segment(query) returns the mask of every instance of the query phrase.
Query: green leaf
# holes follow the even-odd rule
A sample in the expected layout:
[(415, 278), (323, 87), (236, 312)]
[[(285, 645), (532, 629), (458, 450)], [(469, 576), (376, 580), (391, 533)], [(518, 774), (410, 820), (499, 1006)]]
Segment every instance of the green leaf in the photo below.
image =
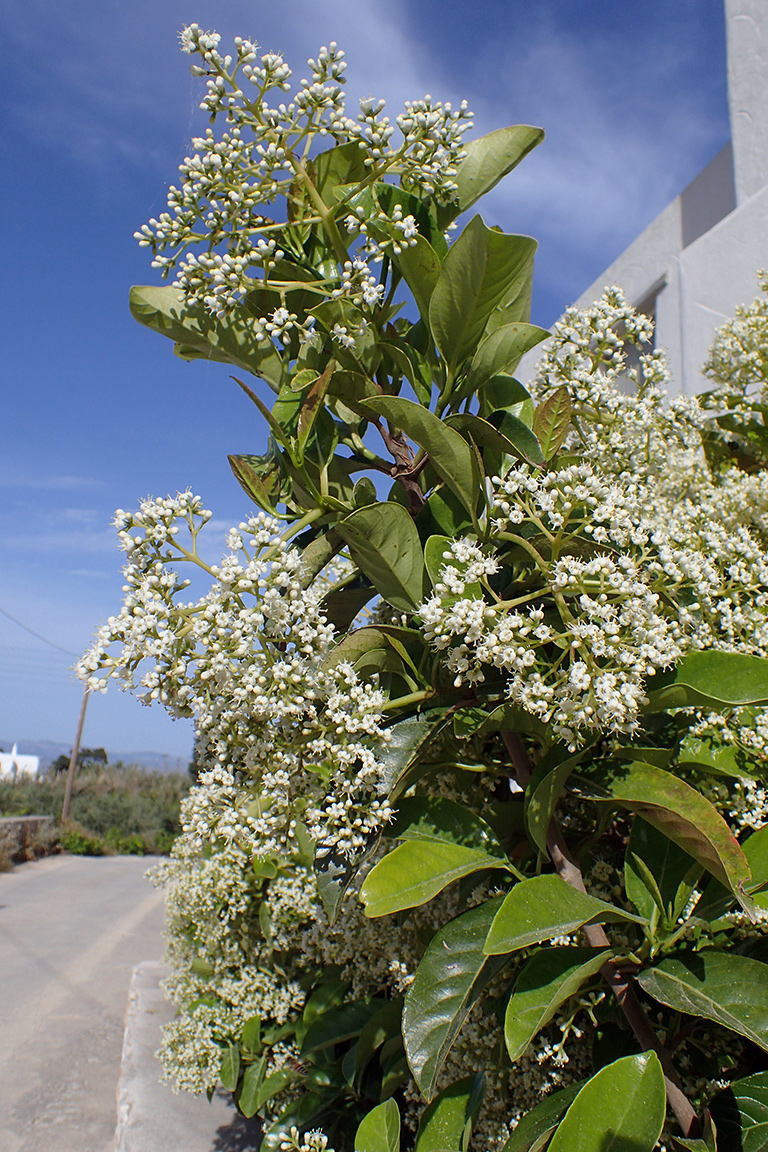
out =
[(558, 802), (569, 776), (584, 756), (583, 751), (569, 757), (564, 746), (556, 745), (545, 755), (536, 767), (526, 789), (526, 822), (529, 835), (540, 852), (547, 855), (547, 832)]
[(709, 1111), (705, 1110), (702, 1136), (698, 1138), (685, 1138), (678, 1136), (673, 1137), (676, 1147), (680, 1147), (690, 1152), (719, 1152), (726, 1152), (718, 1138), (717, 1129)]
[(507, 895), (491, 926), (484, 949), (487, 954), (502, 954), (543, 942), (554, 937), (574, 932), (586, 924), (625, 921), (640, 922), (636, 916), (596, 898), (576, 890), (554, 873), (533, 877), (515, 885)]
[(420, 796), (401, 799), (396, 807), (393, 821), (385, 827), (385, 834), (388, 838), (407, 840), (431, 840), (464, 845), (497, 857), (506, 865), (507, 858), (493, 831), (484, 819), (466, 807), (449, 799), (435, 796), (425, 797)]
[(479, 396), (483, 413), (501, 410), (512, 410), (519, 416), (519, 406), (528, 403), (531, 409), (531, 418), (525, 421), (530, 428), (533, 417), (533, 402), (529, 392), (519, 381), (509, 375), (500, 375), (488, 380), (482, 387)]
[(717, 1125), (718, 1152), (764, 1152), (768, 1144), (768, 1072), (761, 1072), (733, 1082), (713, 1099), (710, 1106), (713, 1117)]
[(344, 898), (359, 871), (373, 857), (379, 842), (379, 834), (374, 834), (363, 849), (355, 853), (351, 858), (336, 845), (327, 851), (325, 845), (319, 845), (315, 854), (313, 864), (319, 896), (328, 917), (329, 925), (333, 925), (337, 917)]
[(366, 917), (372, 918), (423, 905), (454, 880), (484, 869), (504, 867), (505, 863), (496, 856), (484, 851), (444, 841), (430, 840), (413, 840), (401, 844), (377, 863), (367, 876), (360, 890), (360, 896)]
[(682, 848), (667, 836), (639, 817), (635, 817), (625, 855), (624, 876), (626, 894), (640, 914), (650, 921), (661, 917), (666, 928), (671, 929), (682, 912), (701, 874), (701, 866)]
[(557, 1129), (549, 1147), (549, 1152), (610, 1152), (653, 1152), (665, 1121), (666, 1103), (664, 1076), (658, 1057), (651, 1051), (620, 1059), (602, 1069), (581, 1088)]
[(486, 712), (483, 720), (476, 714), (472, 733), (481, 736), (486, 736), (495, 732), (508, 730), (517, 733), (524, 733), (541, 738), (546, 732), (546, 726), (530, 713), (512, 704), (503, 704), (496, 707), (490, 712)]
[(553, 391), (542, 404), (537, 407), (534, 415), (533, 430), (541, 446), (545, 460), (550, 461), (556, 454), (565, 440), (570, 426), (572, 413), (569, 391), (567, 387), (561, 386)]
[(270, 449), (265, 455), (229, 455), (228, 460), (235, 478), (246, 493), (257, 505), (269, 513), (274, 514), (276, 506), (286, 492), (285, 479), (280, 453), (274, 441), (274, 437), (270, 437)]
[(241, 1043), (242, 1047), (245, 1052), (256, 1052), (259, 1050), (261, 1041), (261, 1020), (259, 1016), (252, 1016), (244, 1024), (241, 1035)]
[(610, 949), (601, 951), (589, 948), (563, 947), (538, 949), (527, 961), (519, 974), (507, 1005), (504, 1028), (506, 1045), (511, 1061), (519, 1059), (538, 1032), (550, 1021), (562, 1004), (575, 995), (585, 981), (596, 974), (612, 954)]
[(256, 1102), (255, 1111), (262, 1107), (262, 1105), (280, 1093), (296, 1079), (296, 1073), (289, 1069), (280, 1069), (263, 1080), (256, 1093)]
[(400, 1142), (400, 1111), (394, 1100), (390, 1099), (372, 1109), (363, 1119), (357, 1129), (354, 1141), (354, 1152), (399, 1152)]
[(302, 1055), (319, 1051), (358, 1035), (366, 1024), (385, 1002), (379, 997), (342, 1004), (323, 1013), (311, 1023), (304, 1036), (301, 1046)]
[(762, 657), (714, 650), (691, 652), (681, 660), (672, 673), (658, 676), (662, 686), (649, 693), (649, 703), (644, 710), (648, 712), (693, 706), (712, 707), (723, 704), (734, 706), (768, 702), (768, 660)]
[(368, 578), (382, 597), (399, 610), (411, 613), (422, 600), (424, 579), (423, 553), (417, 530), (411, 517), (405, 508), (393, 502), (382, 502), (359, 509), (336, 523), (336, 530), (348, 545), (353, 561)]
[(401, 430), (428, 453), (431, 464), (438, 476), (461, 501), (470, 513), (474, 514), (480, 493), (478, 480), (471, 453), (466, 442), (460, 435), (421, 405), (402, 397), (380, 396), (362, 402), (363, 409), (385, 417), (393, 427)]
[(483, 953), (483, 945), (490, 925), (501, 903), (501, 897), (495, 897), (456, 917), (435, 934), (419, 964), (413, 981), (406, 994), (403, 1015), (403, 1036), (409, 1064), (419, 1088), (427, 1100), (432, 1098), (444, 1062), (471, 1008), (489, 981), (503, 966), (505, 959), (489, 958)]
[(747, 1038), (768, 1052), (768, 965), (741, 955), (705, 949), (695, 954), (681, 954), (663, 959), (658, 965), (639, 974), (637, 978), (642, 988), (654, 999), (680, 1012), (709, 1019)]
[(280, 388), (284, 362), (270, 340), (258, 341), (252, 320), (244, 310), (239, 310), (224, 321), (217, 321), (202, 304), (189, 304), (180, 290), (169, 286), (133, 286), (130, 292), (130, 312), (138, 322), (182, 345), (184, 358), (203, 358), (231, 364), (264, 378), (276, 392)]
[(267, 1054), (265, 1053), (257, 1063), (249, 1065), (245, 1070), (242, 1082), (237, 1097), (238, 1108), (246, 1118), (252, 1117), (256, 1112), (259, 1106), (259, 1091), (264, 1080), (267, 1063)]
[(453, 216), (465, 211), (515, 168), (527, 154), (544, 139), (543, 129), (526, 125), (517, 125), (499, 129), (464, 144), (466, 155), (458, 166), (456, 177), (458, 204)]
[(471, 438), (480, 448), (488, 448), (526, 461), (538, 465), (544, 462), (544, 457), (536, 436), (520, 419), (508, 413), (498, 417), (499, 428), (489, 421), (470, 413), (455, 413), (446, 418), (445, 423), (467, 438)]
[(388, 788), (393, 799), (402, 793), (412, 782), (411, 778), (422, 754), (428, 749), (431, 742), (446, 722), (445, 712), (441, 709), (432, 709), (419, 715), (407, 718), (389, 727), (390, 738), (386, 745), (377, 752), (377, 759), (381, 778)]
[(678, 755), (678, 761), (681, 767), (691, 765), (706, 772), (731, 778), (737, 778), (745, 774), (744, 755), (735, 745), (715, 739), (698, 737), (688, 733), (681, 743)]
[(430, 298), (438, 281), (441, 265), (441, 260), (425, 236), (418, 234), (414, 238), (415, 244), (403, 247), (400, 253), (392, 257), (394, 263), (401, 273), (413, 295), (422, 318), (428, 323)]
[(220, 1080), (223, 1087), (229, 1091), (234, 1091), (239, 1077), (240, 1067), (240, 1046), (235, 1044), (226, 1049), (222, 1056), (220, 1066)]
[(549, 1095), (522, 1117), (504, 1146), (502, 1152), (539, 1152), (544, 1146), (549, 1136), (554, 1130), (572, 1101), (583, 1085), (584, 1081), (579, 1081)]
[(636, 761), (614, 768), (605, 789), (582, 793), (595, 801), (608, 801), (633, 811), (672, 840), (730, 889), (746, 909), (749, 904), (743, 894), (743, 887), (750, 878), (749, 866), (743, 851), (728, 826), (714, 806), (693, 788), (670, 773), (646, 763)]
[(473, 1123), (483, 1098), (483, 1076), (479, 1075), (457, 1081), (445, 1088), (426, 1109), (421, 1118), (413, 1152), (467, 1152)]
[(365, 1025), (361, 1031), (354, 1052), (354, 1077), (357, 1084), (375, 1052), (390, 1040), (401, 1039), (402, 999), (388, 1001)]
[(452, 371), (465, 359), (473, 355), (492, 312), (502, 302), (519, 294), (530, 276), (532, 256), (536, 249), (536, 241), (529, 237), (509, 235), (487, 228), (479, 216), (475, 216), (452, 245), (445, 259), (430, 302), (429, 318), (436, 345)]
[(549, 331), (532, 324), (521, 322), (514, 322), (501, 326), (484, 338), (477, 348), (469, 368), (466, 384), (462, 391), (470, 395), (487, 386), (495, 377), (510, 374), (514, 371), (522, 356), (551, 335)]
[(356, 140), (322, 151), (311, 160), (309, 170), (314, 180), (315, 186), (327, 204), (332, 204), (336, 190), (342, 185), (359, 182), (369, 174), (365, 166), (365, 158)]
[[(415, 348), (406, 341), (392, 337), (386, 341), (381, 341), (380, 346), (383, 352), (388, 353), (399, 370), (411, 384), (420, 402), (428, 407), (430, 402), (432, 389), (431, 370), (428, 360)], [(371, 392), (371, 396), (379, 393)]]

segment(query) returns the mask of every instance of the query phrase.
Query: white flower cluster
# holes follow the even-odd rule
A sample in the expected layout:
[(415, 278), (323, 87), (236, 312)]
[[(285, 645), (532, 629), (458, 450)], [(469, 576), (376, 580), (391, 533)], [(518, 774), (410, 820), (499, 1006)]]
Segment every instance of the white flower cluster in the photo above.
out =
[[(289, 196), (294, 214), (305, 226), (321, 222), (332, 205), (324, 205), (316, 183), (311, 143), (328, 136), (336, 145), (358, 144), (369, 179), (399, 176), (402, 187), (421, 195), (434, 194), (444, 203), (455, 198), (457, 165), (463, 157), (462, 136), (472, 123), (465, 101), (457, 108), (425, 99), (406, 104), (404, 113), (395, 119), (402, 140), (396, 146), (390, 141), (396, 129), (384, 113), (384, 101), (362, 100), (357, 120), (347, 116), (343, 96), (345, 57), (334, 42), (310, 62), (311, 80), (303, 79), (292, 98), (273, 107), (266, 101), (269, 91), (289, 92), (291, 72), (279, 54), (259, 54), (255, 43), (237, 37), (234, 56), (219, 53), (220, 36), (191, 24), (181, 34), (182, 51), (199, 56), (204, 64), (192, 70), (207, 77), (207, 92), (201, 106), (213, 116), (225, 115), (229, 127), (218, 140), (212, 129), (193, 141), (194, 154), (180, 165), (181, 186), (169, 188), (168, 209), (135, 233), (140, 245), (151, 248), (164, 277), (177, 267), (176, 285), (220, 318), (236, 306), (249, 291), (262, 284), (283, 292), (296, 285), (279, 264), (285, 253), (276, 245), (290, 243), (290, 229), (263, 216), (260, 209), (280, 196)], [(415, 241), (416, 221), (396, 206), (391, 219), (381, 215), (397, 249)], [(348, 294), (353, 286), (360, 288), (355, 298), (374, 308), (380, 297), (377, 282), (366, 272), (342, 283), (339, 291)], [(315, 290), (332, 292), (340, 281), (334, 277), (318, 281)], [(377, 258), (381, 251), (375, 243), (362, 250), (365, 256)], [(201, 254), (189, 250), (206, 246)]]
[[(727, 407), (738, 405), (752, 413), (748, 400), (750, 394), (756, 391), (758, 401), (764, 404), (766, 400), (765, 390), (768, 384), (768, 274), (759, 271), (758, 278), (763, 295), (758, 297), (750, 304), (737, 307), (733, 318), (718, 329), (703, 371), (721, 386), (721, 394)], [(763, 424), (763, 414), (759, 409), (754, 413)]]
[[(557, 736), (575, 745), (587, 731), (633, 732), (644, 699), (644, 678), (675, 662), (683, 652), (683, 630), (663, 614), (659, 593), (650, 586), (635, 559), (626, 553), (601, 553), (587, 560), (568, 554), (547, 560), (531, 546), (537, 560), (537, 587), (512, 600), (489, 602), (477, 578), (496, 569), (496, 558), (483, 556), (478, 547), (463, 539), (453, 544), (448, 559), (463, 557), (461, 568), (449, 563), (442, 569), (432, 597), (418, 609), (428, 639), (446, 654), (446, 664), (456, 675), (456, 684), (482, 681), (487, 667), (509, 672), (508, 697), (552, 726)], [(502, 536), (508, 528), (533, 517), (564, 530), (571, 510), (584, 502), (593, 516), (593, 526), (602, 527), (616, 511), (611, 488), (600, 485), (588, 465), (537, 475), (515, 468), (498, 482), (495, 526)], [(552, 660), (553, 645), (560, 655)], [(583, 505), (577, 515), (584, 518)]]
[[(295, 842), (298, 821), (314, 839), (351, 854), (364, 845), (369, 835), (387, 821), (390, 813), (375, 752), (387, 738), (379, 723), (383, 696), (376, 688), (360, 682), (349, 663), (328, 661), (335, 634), (321, 612), (322, 583), (305, 588), (300, 554), (279, 535), (279, 525), (262, 512), (230, 532), (228, 552), (217, 567), (205, 566), (197, 551), (197, 535), (209, 515), (196, 498), (187, 493), (164, 500), (145, 500), (136, 514), (117, 513), (120, 541), (128, 556), (124, 607), (101, 628), (95, 646), (81, 661), (78, 672), (93, 690), (104, 690), (111, 676), (125, 688), (139, 687), (145, 702), (160, 701), (175, 715), (194, 716), (202, 758), (208, 768), (185, 812), (185, 830), (204, 843), (217, 839), (239, 844), (257, 856), (283, 853)], [(196, 563), (212, 576), (212, 586), (204, 598), (187, 603), (176, 601), (185, 584), (168, 564), (174, 559)], [(180, 526), (189, 529), (189, 548), (178, 541)]]

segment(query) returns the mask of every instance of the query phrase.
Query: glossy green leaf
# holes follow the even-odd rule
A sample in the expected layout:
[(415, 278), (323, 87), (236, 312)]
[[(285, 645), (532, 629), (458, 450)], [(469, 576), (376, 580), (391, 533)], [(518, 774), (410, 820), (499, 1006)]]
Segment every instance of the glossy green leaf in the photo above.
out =
[(441, 266), (440, 258), (425, 236), (418, 234), (414, 237), (415, 243), (404, 247), (398, 255), (393, 256), (393, 260), (414, 296), (420, 314), (424, 321), (428, 321), (430, 300), (438, 280)]
[(625, 855), (624, 877), (627, 896), (641, 915), (650, 921), (660, 917), (667, 927), (674, 925), (684, 908), (701, 874), (701, 866), (675, 842), (640, 817), (635, 817)]
[(556, 1130), (549, 1148), (550, 1152), (652, 1152), (660, 1136), (665, 1119), (666, 1103), (664, 1076), (658, 1057), (652, 1051), (622, 1058), (603, 1068), (582, 1087)]
[(301, 1048), (302, 1054), (319, 1051), (358, 1035), (367, 1022), (382, 1006), (385, 1002), (379, 998), (349, 1002), (324, 1012), (311, 1023), (304, 1036)]
[(354, 1152), (399, 1152), (400, 1142), (400, 1111), (394, 1100), (388, 1099), (371, 1110), (363, 1119), (357, 1129), (354, 1141)]
[(545, 1147), (549, 1137), (584, 1083), (579, 1081), (549, 1095), (522, 1117), (504, 1146), (502, 1152), (537, 1152)]
[(764, 1071), (733, 1082), (712, 1100), (710, 1109), (717, 1126), (718, 1138), (718, 1152), (764, 1152), (768, 1146), (768, 1072)]
[(243, 369), (265, 379), (276, 392), (280, 388), (284, 362), (271, 341), (257, 341), (255, 330), (248, 317), (237, 313), (223, 321), (217, 321), (203, 304), (188, 304), (181, 290), (168, 286), (133, 286), (130, 292), (130, 311), (137, 321), (183, 346), (186, 358), (201, 358), (224, 362)]
[(296, 1077), (296, 1073), (289, 1069), (280, 1069), (262, 1081), (256, 1093), (255, 1102), (255, 1111), (291, 1084)]
[(520, 455), (529, 462), (535, 464), (540, 464), (544, 462), (544, 456), (537, 439), (531, 429), (521, 415), (506, 410), (490, 413), (488, 421), (509, 440), (514, 443)]
[(471, 362), (467, 376), (466, 389), (468, 395), (477, 391), (498, 375), (511, 375), (524, 354), (550, 336), (549, 331), (532, 324), (521, 322), (515, 322), (502, 326), (484, 338), (479, 345)]
[(225, 1050), (222, 1056), (220, 1066), (220, 1080), (223, 1087), (230, 1091), (234, 1091), (239, 1077), (240, 1067), (240, 1049), (238, 1045), (232, 1045)]
[(585, 981), (596, 974), (612, 954), (610, 949), (601, 951), (589, 948), (565, 947), (552, 947), (537, 950), (526, 962), (518, 976), (507, 1005), (504, 1027), (505, 1041), (510, 1058), (513, 1062), (523, 1055), (531, 1041), (552, 1018), (560, 1007), (578, 991)]
[(351, 857), (335, 845), (328, 850), (323, 844), (319, 846), (314, 857), (313, 866), (317, 884), (318, 894), (328, 917), (330, 926), (334, 924), (345, 896), (359, 871), (373, 857), (379, 842), (379, 834), (373, 834), (368, 840), (366, 846)]
[(259, 1092), (264, 1081), (267, 1064), (267, 1054), (265, 1053), (258, 1062), (246, 1067), (237, 1097), (238, 1107), (246, 1118), (252, 1117), (256, 1112), (259, 1106)]
[(487, 228), (479, 216), (475, 216), (452, 245), (445, 259), (430, 302), (429, 312), (430, 326), (438, 348), (452, 370), (475, 351), (491, 314), (506, 298), (515, 296), (530, 275), (532, 254), (536, 251), (536, 242), (530, 237), (509, 235)]
[(465, 437), (472, 440), (481, 448), (486, 448), (536, 464), (542, 464), (544, 458), (540, 447), (534, 434), (522, 421), (508, 413), (498, 417), (499, 428), (489, 421), (470, 413), (455, 413), (448, 417), (445, 423)]
[(484, 851), (455, 844), (433, 840), (420, 840), (404, 842), (380, 860), (368, 874), (360, 890), (360, 898), (364, 905), (365, 916), (372, 918), (422, 905), (455, 880), (480, 870), (504, 866), (499, 858)]
[(466, 1152), (470, 1141), (472, 1125), (483, 1099), (483, 1076), (479, 1075), (457, 1081), (445, 1088), (429, 1105), (421, 1117), (415, 1143), (415, 1152)]
[(411, 384), (420, 402), (429, 407), (432, 389), (431, 370), (428, 360), (415, 348), (405, 340), (392, 338), (381, 342), (382, 351), (388, 353), (399, 370)]
[(385, 826), (384, 833), (389, 838), (407, 840), (432, 840), (463, 845), (497, 857), (506, 864), (506, 856), (494, 833), (485, 820), (468, 808), (447, 798), (418, 796), (403, 798), (398, 802), (392, 822)]
[(446, 717), (443, 709), (433, 709), (416, 716), (409, 717), (393, 725), (388, 729), (390, 737), (387, 743), (376, 754), (381, 777), (393, 798), (401, 794), (411, 781), (411, 776), (420, 759), (445, 723)]
[(246, 1052), (256, 1052), (260, 1049), (261, 1035), (261, 1020), (259, 1016), (252, 1016), (244, 1024), (241, 1035), (241, 1041), (242, 1049)]
[(694, 736), (688, 733), (679, 747), (678, 761), (681, 766), (692, 766), (699, 769), (703, 768), (707, 772), (732, 778), (737, 778), (747, 773), (743, 753), (735, 745), (715, 740)]
[[(768, 908), (768, 892), (764, 889), (768, 882), (768, 824), (751, 834), (741, 845), (750, 867), (752, 878), (745, 888), (752, 904), (764, 909)], [(704, 887), (700, 898), (693, 910), (693, 915), (709, 921), (717, 920), (734, 907), (736, 900), (735, 895), (713, 877)]]
[(529, 427), (532, 422), (533, 402), (529, 392), (518, 380), (508, 375), (501, 375), (493, 378), (484, 383), (480, 389), (479, 394), (483, 415), (494, 411), (516, 409), (522, 404), (528, 402), (531, 406), (531, 421), (526, 421)]
[(354, 1052), (354, 1075), (357, 1083), (376, 1052), (391, 1040), (401, 1038), (402, 999), (388, 1000), (365, 1025), (361, 1031)]
[(685, 656), (671, 673), (658, 676), (662, 686), (649, 693), (649, 703), (645, 711), (655, 711), (692, 706), (715, 707), (720, 704), (743, 705), (768, 702), (768, 659), (756, 656), (712, 650), (693, 652)]
[(544, 457), (548, 462), (554, 457), (564, 442), (570, 428), (572, 412), (568, 387), (562, 386), (553, 391), (535, 410), (533, 425), (533, 430), (541, 446)]
[(751, 1040), (761, 1048), (768, 1050), (768, 965), (741, 955), (706, 949), (696, 953), (665, 958), (653, 968), (640, 973), (637, 979), (644, 990), (653, 998), (680, 1012), (709, 1019)]
[(575, 932), (585, 924), (621, 921), (638, 921), (637, 917), (594, 897), (576, 890), (554, 873), (533, 877), (515, 885), (505, 898), (491, 926), (485, 945), (486, 954), (503, 954), (546, 941), (553, 937)]
[(570, 775), (583, 757), (583, 753), (569, 756), (563, 745), (556, 745), (536, 766), (526, 790), (526, 821), (529, 835), (540, 852), (547, 854), (547, 833), (558, 802)]
[(596, 801), (606, 800), (633, 811), (672, 840), (729, 888), (744, 905), (748, 904), (743, 895), (743, 887), (749, 880), (750, 872), (748, 863), (743, 851), (720, 814), (699, 792), (672, 774), (649, 764), (637, 761), (616, 768), (606, 786), (605, 791), (584, 792)]
[(726, 1152), (719, 1140), (716, 1126), (709, 1111), (705, 1109), (702, 1136), (695, 1138), (685, 1138), (678, 1136), (674, 1137), (675, 1147), (684, 1149), (688, 1152), (719, 1152)]
[(423, 406), (403, 397), (380, 396), (364, 401), (362, 406), (365, 410), (385, 417), (393, 427), (398, 428), (429, 454), (431, 464), (438, 476), (462, 502), (472, 515), (478, 502), (478, 484), (472, 456), (466, 441), (456, 432)]
[(327, 204), (331, 204), (335, 198), (336, 191), (343, 185), (357, 182), (365, 178), (369, 173), (364, 164), (365, 158), (355, 140), (321, 152), (308, 162), (310, 171), (317, 189)]
[(501, 897), (495, 897), (456, 917), (435, 934), (419, 964), (415, 977), (406, 994), (403, 1015), (403, 1035), (410, 1068), (424, 1096), (431, 1100), (444, 1062), (473, 1004), (488, 982), (500, 969), (505, 961), (485, 956), (483, 946), (490, 925), (501, 903)]
[(417, 529), (405, 508), (393, 502), (382, 502), (359, 509), (336, 523), (336, 531), (346, 541), (354, 562), (373, 584), (382, 597), (400, 611), (412, 612), (422, 600), (424, 576), (423, 555)]
[(279, 451), (274, 443), (274, 438), (270, 438), (273, 445), (269, 452), (263, 455), (229, 455), (228, 460), (233, 473), (241, 487), (256, 504), (270, 514), (274, 514), (276, 507), (285, 491), (285, 478)]
[(455, 179), (458, 190), (458, 202), (456, 214), (465, 211), (515, 168), (527, 154), (544, 139), (543, 129), (526, 125), (517, 125), (499, 129), (476, 139), (468, 141), (464, 144), (466, 155), (459, 165)]

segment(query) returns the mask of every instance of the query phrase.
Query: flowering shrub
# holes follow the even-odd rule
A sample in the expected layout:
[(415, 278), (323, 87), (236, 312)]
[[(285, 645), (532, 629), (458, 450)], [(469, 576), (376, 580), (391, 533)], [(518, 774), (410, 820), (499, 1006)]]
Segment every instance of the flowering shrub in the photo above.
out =
[[(468, 113), (422, 100), (390, 124), (380, 103), (365, 100), (355, 121), (343, 111), (343, 54), (332, 44), (286, 103), (269, 104), (291, 81), (286, 62), (241, 39), (222, 57), (217, 36), (191, 25), (181, 38), (208, 84), (203, 106), (228, 127), (197, 140), (166, 212), (137, 233), (173, 286), (132, 290), (135, 317), (173, 340), (180, 356), (220, 359), (273, 388), (274, 405), (239, 380), (267, 423), (267, 452), (229, 458), (237, 480), (261, 510), (230, 532), (221, 564), (206, 564), (197, 542), (209, 514), (189, 492), (116, 515), (127, 563), (125, 602), (80, 665), (91, 689), (116, 681), (196, 723), (200, 778), (183, 807), (183, 833), (155, 877), (167, 887), (174, 1022), (166, 1029), (162, 1054), (169, 1079), (190, 1091), (229, 1087), (244, 1115), (264, 1118), (266, 1149), (320, 1152), (332, 1141), (360, 1152), (496, 1149), (744, 1149), (768, 1119), (768, 1014), (766, 768), (768, 757), (768, 491), (759, 372), (763, 314), (757, 305), (721, 333), (710, 366), (718, 387), (703, 398), (666, 401), (667, 371), (660, 351), (641, 352), (653, 332), (615, 290), (556, 325), (528, 390), (512, 375), (522, 355), (550, 335), (528, 322), (534, 241), (488, 228), (478, 215), (449, 243), (453, 221), (516, 166), (542, 134), (523, 125), (464, 143)], [(188, 602), (182, 564), (204, 571), (211, 590)]]

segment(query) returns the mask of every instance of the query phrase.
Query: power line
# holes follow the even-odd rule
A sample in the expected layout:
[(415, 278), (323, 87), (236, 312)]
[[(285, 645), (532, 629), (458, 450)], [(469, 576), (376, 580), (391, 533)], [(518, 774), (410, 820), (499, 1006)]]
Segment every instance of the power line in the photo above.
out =
[(19, 620), (0, 606), (0, 614), (4, 615), (14, 623), (47, 645), (60, 651), (69, 656), (79, 659), (82, 653), (75, 653), (59, 645), (40, 634)]

